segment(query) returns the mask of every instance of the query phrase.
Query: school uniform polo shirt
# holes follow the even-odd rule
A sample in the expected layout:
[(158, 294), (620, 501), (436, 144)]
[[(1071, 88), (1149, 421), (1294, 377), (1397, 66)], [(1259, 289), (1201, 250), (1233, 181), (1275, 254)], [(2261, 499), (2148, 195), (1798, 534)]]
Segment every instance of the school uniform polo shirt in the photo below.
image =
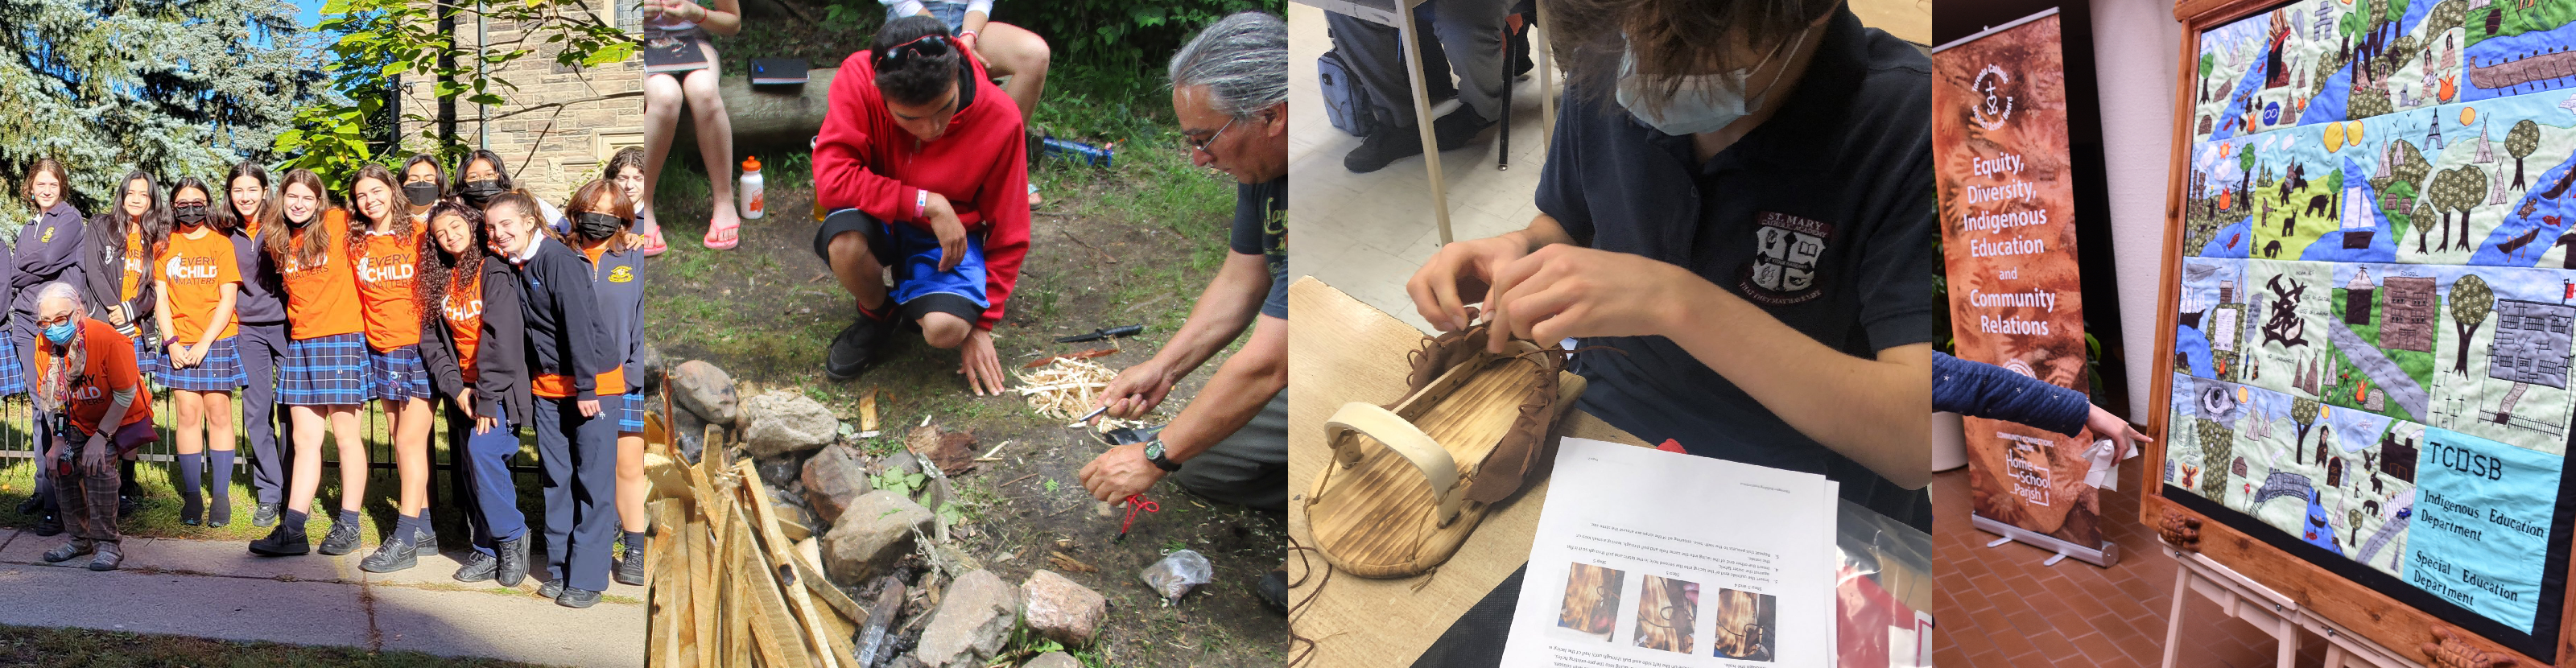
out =
[[(1882, 349), (1933, 341), (1937, 309), (1930, 282), (1938, 239), (1929, 137), (1929, 59), (1914, 47), (1875, 29), (1867, 29), (1846, 9), (1820, 29), (1821, 45), (1795, 91), (1774, 116), (1710, 159), (1696, 160), (1690, 137), (1665, 135), (1636, 119), (1614, 101), (1569, 91), (1537, 193), (1537, 206), (1587, 247), (1640, 255), (1686, 268), (1829, 348), (1870, 360)], [(1692, 454), (1824, 475), (1841, 482), (1843, 497), (1929, 531), (1928, 496), (1900, 488), (1794, 429), (1734, 384), (1664, 337), (1600, 337), (1580, 342), (1619, 350), (1580, 353), (1576, 368), (1590, 383), (1578, 406), (1652, 444), (1671, 438)]]

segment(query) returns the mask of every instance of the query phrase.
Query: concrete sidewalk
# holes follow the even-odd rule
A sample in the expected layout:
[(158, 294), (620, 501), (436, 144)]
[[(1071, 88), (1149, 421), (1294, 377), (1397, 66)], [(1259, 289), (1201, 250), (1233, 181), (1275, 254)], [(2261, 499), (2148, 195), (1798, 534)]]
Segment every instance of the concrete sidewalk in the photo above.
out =
[(415, 651), (444, 656), (481, 657), (548, 665), (629, 667), (643, 664), (645, 636), (644, 588), (612, 584), (605, 600), (586, 611), (564, 608), (535, 595), (542, 573), (535, 573), (515, 591), (490, 582), (470, 585), (448, 577), (461, 565), (458, 555), (423, 555), (417, 567), (392, 574), (367, 574), (356, 567), (366, 550), (339, 557), (262, 558), (248, 553), (243, 542), (127, 538), (122, 571), (101, 573), (85, 570), (86, 557), (57, 565), (43, 563), (40, 555), (65, 540), (18, 529), (0, 529), (0, 624), (77, 627), (234, 640), (359, 647), (374, 651)]

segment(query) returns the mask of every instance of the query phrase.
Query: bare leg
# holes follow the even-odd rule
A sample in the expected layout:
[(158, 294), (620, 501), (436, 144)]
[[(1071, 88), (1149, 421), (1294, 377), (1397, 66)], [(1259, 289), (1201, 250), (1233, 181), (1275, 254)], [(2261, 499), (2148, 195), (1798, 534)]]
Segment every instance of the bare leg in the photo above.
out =
[(889, 291), (883, 280), (883, 267), (869, 250), (866, 234), (859, 232), (845, 232), (834, 237), (829, 244), (832, 270), (844, 289), (855, 298), (859, 307), (883, 313)]
[(294, 453), (288, 488), (287, 510), (300, 513), (309, 513), (318, 488), (322, 464), (321, 449), (326, 423), (325, 417), (314, 406), (294, 405), (289, 407)]
[(330, 428), (338, 445), (340, 477), (342, 482), (340, 510), (354, 512), (362, 510), (368, 473), (369, 458), (359, 426), (356, 405), (327, 406)]
[(951, 314), (934, 312), (924, 316), (920, 321), (925, 341), (931, 346), (944, 349), (955, 349), (962, 345), (972, 330), (972, 323)]
[(213, 417), (207, 421), (205, 431), (208, 441), (207, 446), (211, 451), (230, 452), (236, 449), (234, 426), (231, 419), (232, 395), (228, 392), (208, 392), (200, 394), (204, 407), (205, 414)]
[(398, 511), (406, 517), (421, 517), (429, 502), (430, 468), (428, 439), (431, 431), (431, 412), (427, 401), (416, 397), (397, 404), (391, 401), (383, 402), (392, 423), (391, 428), (399, 482)]
[(989, 73), (998, 78), (1007, 76), (1009, 80), (1001, 86), (1017, 105), (1025, 122), (1034, 123), (1034, 110), (1042, 93), (1051, 59), (1051, 49), (1044, 39), (1035, 33), (1011, 24), (990, 21), (979, 36), (976, 51), (985, 60)]
[(177, 454), (190, 455), (202, 453), (205, 443), (205, 427), (207, 412), (198, 392), (181, 390), (171, 393), (176, 415), (176, 440), (175, 445)]
[(648, 74), (643, 85), (645, 101), (645, 147), (646, 163), (643, 174), (642, 202), (638, 208), (639, 216), (649, 216), (659, 177), (674, 135), (676, 123), (680, 116), (683, 96), (679, 82), (672, 75)]
[[(718, 87), (718, 68), (712, 65), (705, 69), (690, 72), (680, 86), (691, 109), (699, 147), (709, 179), (711, 198), (710, 230), (733, 230), (741, 222), (735, 207), (733, 152), (730, 124)], [(733, 231), (709, 236), (720, 243), (736, 238)], [(712, 47), (708, 45), (709, 63), (715, 62)]]
[(649, 517), (646, 511), (646, 499), (649, 485), (644, 472), (644, 440), (641, 433), (621, 432), (618, 437), (617, 472), (615, 499), (622, 531), (641, 533), (647, 529)]

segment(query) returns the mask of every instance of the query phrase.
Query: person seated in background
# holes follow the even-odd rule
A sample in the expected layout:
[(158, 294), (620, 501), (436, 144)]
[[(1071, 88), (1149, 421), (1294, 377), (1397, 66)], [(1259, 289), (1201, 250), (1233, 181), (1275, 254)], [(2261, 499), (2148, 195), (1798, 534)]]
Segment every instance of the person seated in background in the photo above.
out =
[[(1504, 95), (1507, 60), (1503, 51), (1505, 19), (1514, 3), (1501, 0), (1430, 0), (1425, 3), (1433, 15), (1428, 27), (1437, 40), (1423, 39), (1422, 73), (1431, 88), (1439, 88), (1456, 72), (1456, 95), (1461, 107), (1434, 120), (1435, 140), (1442, 151), (1459, 149), (1498, 120), (1509, 101)], [(1359, 85), (1365, 87), (1380, 123), (1344, 160), (1346, 169), (1355, 173), (1371, 173), (1394, 162), (1423, 152), (1399, 30), (1395, 27), (1329, 11), (1325, 14), (1335, 48)]]
[(116, 570), (121, 563), (121, 538), (117, 528), (121, 456), (156, 440), (150, 393), (136, 364), (131, 341), (110, 324), (87, 316), (80, 290), (65, 282), (54, 282), (39, 288), (36, 325), (41, 333), (31, 368), (36, 418), (54, 425), (42, 465), (54, 466), (56, 500), (71, 540), (41, 555), (46, 563), (58, 563), (91, 554), (90, 571)]
[[(1020, 112), (939, 21), (922, 15), (890, 20), (878, 33), (873, 48), (848, 57), (829, 94), (828, 111), (813, 153), (816, 195), (821, 208), (832, 211), (818, 228), (812, 247), (854, 298), (858, 317), (832, 340), (824, 364), (824, 375), (835, 380), (851, 379), (882, 359), (881, 350), (901, 324), (917, 324), (930, 346), (961, 351), (960, 372), (976, 395), (1001, 393), (1005, 381), (990, 333), (999, 323), (1028, 249), (1030, 213), (1026, 198), (1026, 145)], [(891, 266), (895, 285), (889, 287), (881, 276)]]
[(740, 217), (735, 209), (731, 125), (718, 86), (720, 70), (718, 55), (707, 35), (735, 35), (741, 28), (740, 0), (639, 0), (647, 40), (681, 39), (695, 44), (704, 54), (703, 66), (690, 69), (644, 73), (647, 162), (637, 230), (646, 239), (641, 249), (648, 257), (662, 254), (668, 246), (649, 205), (676, 129), (684, 102), (694, 113), (692, 119), (710, 190), (710, 220), (701, 244), (710, 249), (729, 249), (738, 244)]
[[(888, 7), (888, 20), (909, 16), (929, 16), (940, 20), (966, 49), (984, 63), (988, 77), (1008, 79), (1000, 86), (1017, 106), (1025, 123), (1034, 125), (1036, 105), (1043, 91), (1046, 73), (1051, 62), (1051, 51), (1046, 41), (1035, 33), (1015, 25), (989, 21), (993, 0), (971, 0), (967, 2), (949, 2), (938, 0), (879, 0)], [(1033, 183), (1029, 188), (1029, 205), (1035, 206), (1043, 202)]]

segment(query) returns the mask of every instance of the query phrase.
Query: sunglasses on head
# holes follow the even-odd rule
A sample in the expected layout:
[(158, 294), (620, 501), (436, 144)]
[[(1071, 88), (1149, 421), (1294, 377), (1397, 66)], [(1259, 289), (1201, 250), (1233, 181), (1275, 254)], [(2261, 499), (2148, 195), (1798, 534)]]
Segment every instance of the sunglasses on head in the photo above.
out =
[(933, 58), (944, 57), (954, 52), (945, 35), (933, 34), (923, 36), (887, 49), (880, 55), (875, 58), (874, 63), (880, 65), (910, 57), (920, 57)]

